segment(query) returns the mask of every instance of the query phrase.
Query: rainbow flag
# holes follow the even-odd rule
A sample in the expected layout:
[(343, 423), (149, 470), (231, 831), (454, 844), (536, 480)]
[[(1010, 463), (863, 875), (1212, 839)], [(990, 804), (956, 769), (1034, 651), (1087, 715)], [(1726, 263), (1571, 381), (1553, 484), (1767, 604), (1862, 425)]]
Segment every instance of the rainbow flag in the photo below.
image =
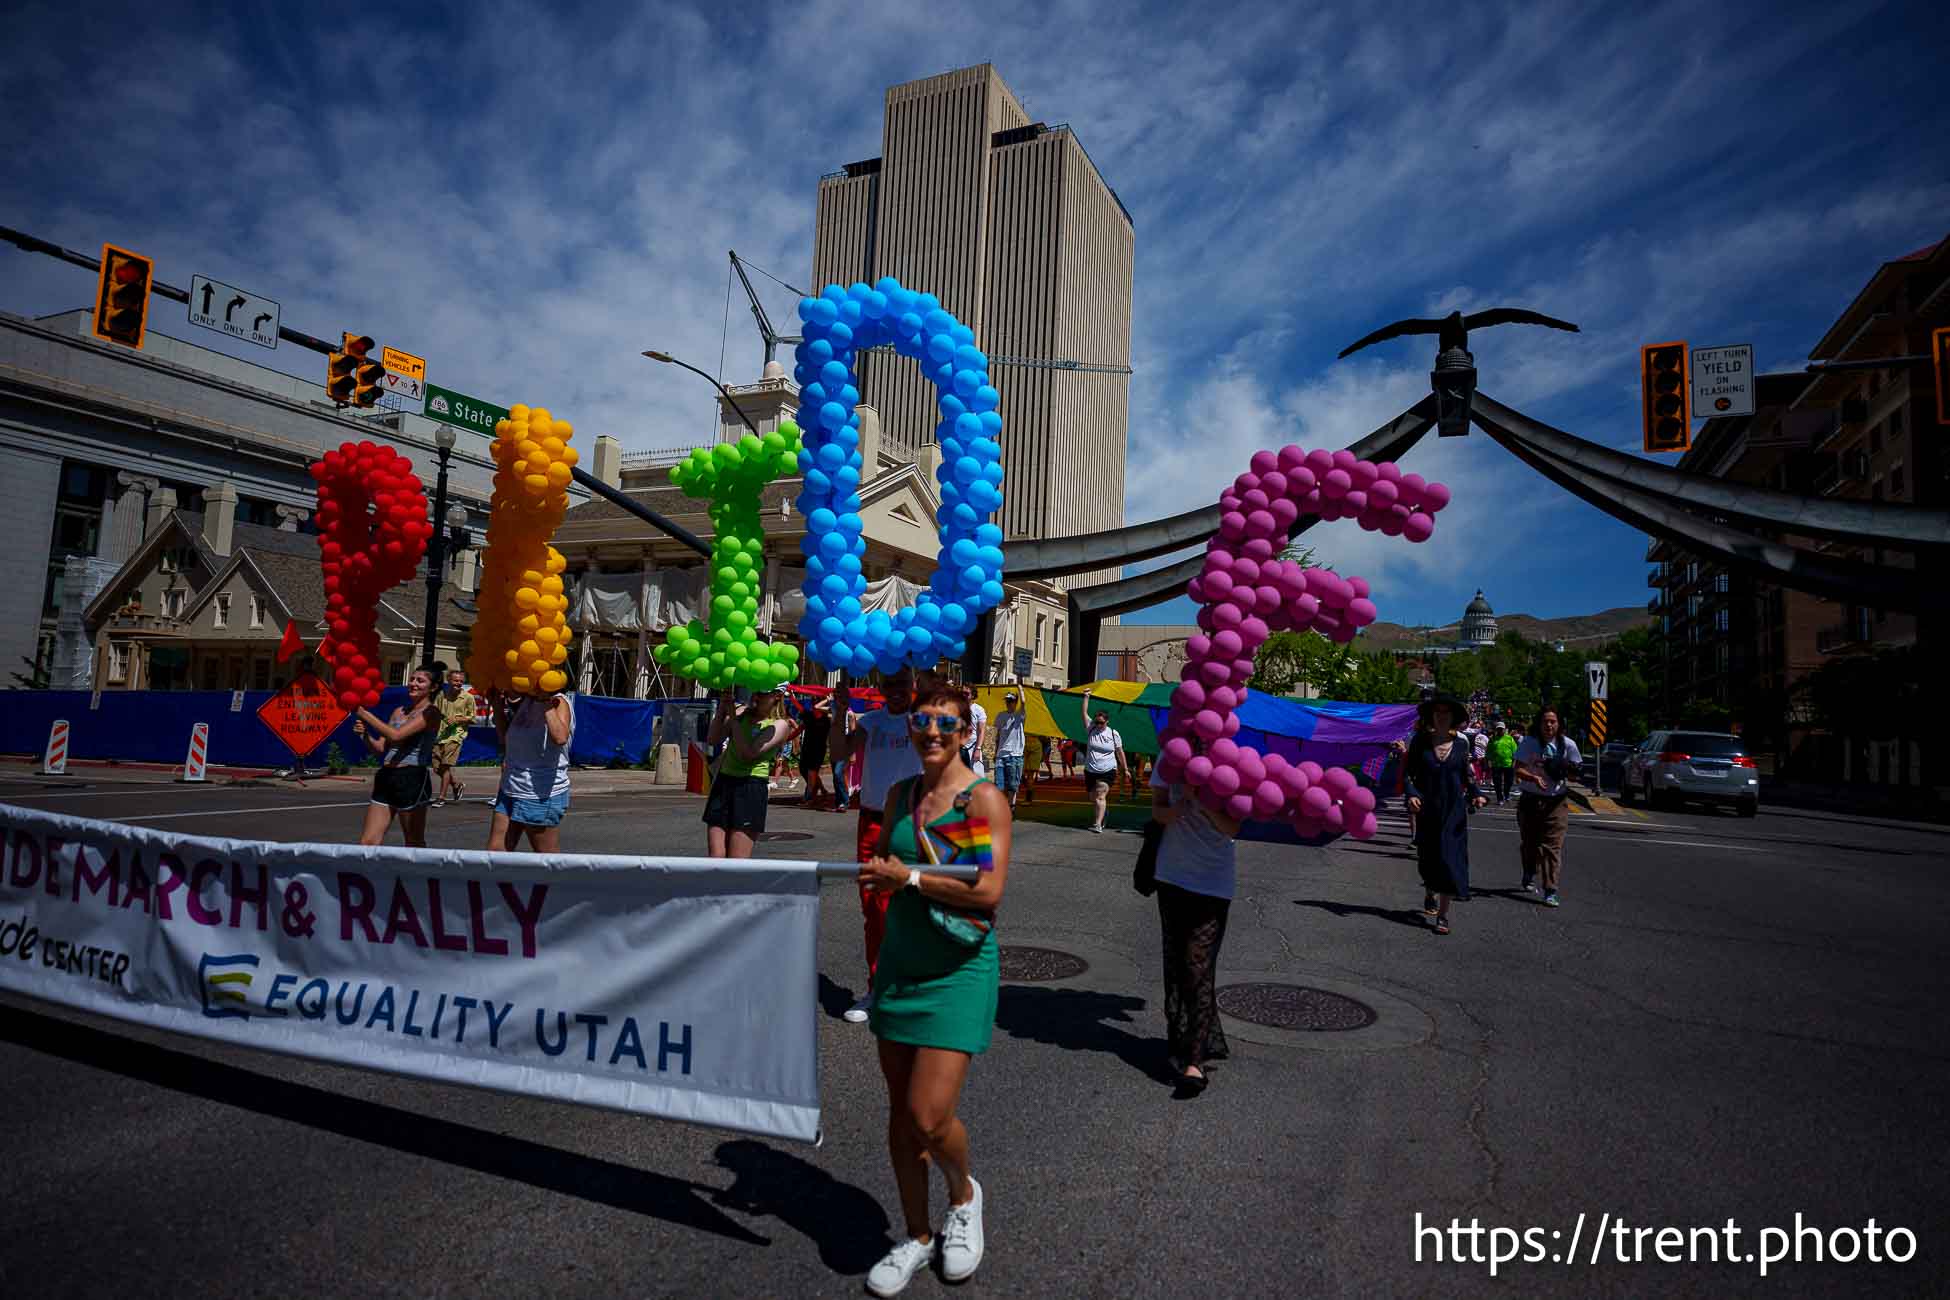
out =
[(973, 860), (981, 871), (993, 870), (992, 841), (988, 820), (978, 817), (967, 817), (960, 822), (929, 828), (930, 833), (952, 846), (954, 851), (948, 861), (961, 862), (965, 855), (972, 854)]

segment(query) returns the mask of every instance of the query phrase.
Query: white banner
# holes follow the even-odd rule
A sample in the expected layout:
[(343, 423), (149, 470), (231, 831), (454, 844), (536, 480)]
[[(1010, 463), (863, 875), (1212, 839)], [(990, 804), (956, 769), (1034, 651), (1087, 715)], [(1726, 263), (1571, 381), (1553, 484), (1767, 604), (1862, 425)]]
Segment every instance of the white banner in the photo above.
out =
[(812, 862), (515, 854), (199, 838), (0, 805), (0, 987), (112, 1017), (263, 1049), (387, 1071), (813, 1142), (819, 1129), (816, 1011), (817, 864)]

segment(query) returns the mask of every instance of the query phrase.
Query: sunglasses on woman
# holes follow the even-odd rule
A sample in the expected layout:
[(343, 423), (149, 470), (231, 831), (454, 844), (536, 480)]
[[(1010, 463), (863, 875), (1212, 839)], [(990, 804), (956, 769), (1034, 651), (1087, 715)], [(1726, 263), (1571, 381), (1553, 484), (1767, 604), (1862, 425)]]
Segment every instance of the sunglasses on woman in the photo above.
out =
[(908, 724), (911, 731), (921, 735), (932, 729), (944, 736), (952, 736), (961, 729), (963, 721), (960, 717), (951, 715), (910, 713)]

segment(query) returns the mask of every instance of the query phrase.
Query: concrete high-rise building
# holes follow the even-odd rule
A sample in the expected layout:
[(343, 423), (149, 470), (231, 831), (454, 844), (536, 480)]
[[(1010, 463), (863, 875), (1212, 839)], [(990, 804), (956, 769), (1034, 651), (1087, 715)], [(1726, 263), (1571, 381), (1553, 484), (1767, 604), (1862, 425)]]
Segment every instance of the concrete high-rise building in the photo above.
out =
[[(934, 293), (991, 356), (1129, 366), (1134, 237), (1130, 216), (1068, 127), (1033, 122), (991, 65), (981, 65), (895, 86), (886, 91), (882, 157), (848, 164), (820, 181), (813, 269), (815, 288), (894, 275), (907, 287)], [(1002, 395), (1005, 536), (1042, 538), (1108, 529), (1122, 524), (1129, 376), (1121, 373), (997, 363), (990, 376)], [(932, 386), (912, 360), (874, 353), (860, 360), (861, 399), (880, 408), (884, 451), (907, 459), (932, 440), (938, 417)]]

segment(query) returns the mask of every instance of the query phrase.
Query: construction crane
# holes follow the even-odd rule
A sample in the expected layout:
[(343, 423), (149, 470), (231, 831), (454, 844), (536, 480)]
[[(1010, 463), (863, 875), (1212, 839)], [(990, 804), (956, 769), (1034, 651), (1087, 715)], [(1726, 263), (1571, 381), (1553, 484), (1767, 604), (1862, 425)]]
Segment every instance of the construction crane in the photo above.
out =
[[(764, 344), (764, 361), (768, 364), (775, 361), (778, 344), (800, 344), (803, 336), (778, 334), (745, 272), (746, 263), (733, 250), (729, 250), (730, 262), (748, 297), (750, 308)], [(989, 365), (1062, 370), (1083, 373), (1131, 374), (1134, 370), (1128, 365), (1082, 362), (1069, 359), (1051, 359), (989, 354)], [(754, 264), (754, 269), (800, 298), (810, 295)], [(896, 350), (890, 343), (859, 350), (874, 353), (891, 353)]]

